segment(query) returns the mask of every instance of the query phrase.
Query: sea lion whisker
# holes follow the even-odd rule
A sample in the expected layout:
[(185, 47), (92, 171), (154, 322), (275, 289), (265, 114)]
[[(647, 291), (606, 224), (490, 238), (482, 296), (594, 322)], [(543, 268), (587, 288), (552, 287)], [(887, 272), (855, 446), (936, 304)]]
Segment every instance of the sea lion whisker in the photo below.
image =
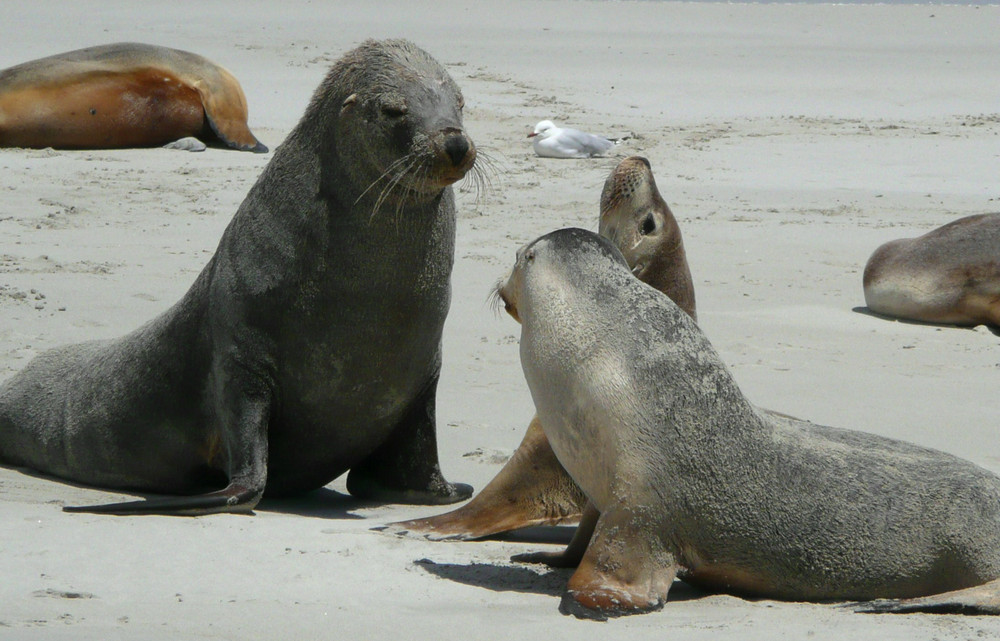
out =
[(505, 279), (499, 279), (491, 289), (487, 296), (487, 304), (497, 317), (501, 317), (501, 309), (506, 306), (506, 304), (501, 295), (501, 289), (504, 285)]
[[(409, 160), (409, 164), (404, 167), (395, 174), (383, 188), (375, 202), (369, 219), (369, 223), (373, 222), (377, 214), (391, 193), (400, 183), (405, 176), (410, 173), (418, 161), (414, 154), (409, 154), (400, 160)], [(400, 163), (393, 163), (394, 167)]]
[(476, 162), (467, 177), (474, 185), (476, 191), (474, 201), (476, 207), (481, 206), (486, 198), (497, 190), (494, 184), (494, 177), (497, 183), (501, 183), (501, 175), (506, 172), (506, 168), (489, 153), (480, 147), (477, 151)]
[(475, 192), (474, 197), (474, 205), (478, 208), (484, 204), (488, 195), (495, 193), (495, 189), (489, 175), (483, 168), (476, 166), (467, 176)]
[(385, 179), (400, 165), (410, 160), (413, 154), (408, 154), (396, 160), (392, 163), (374, 180), (367, 187), (354, 201), (354, 205), (357, 205), (364, 197), (370, 191), (378, 184)]
[(418, 155), (409, 171), (411, 178), (404, 186), (404, 190), (402, 196), (397, 201), (394, 217), (394, 225), (398, 234), (399, 226), (405, 205), (412, 197), (417, 195), (426, 191), (426, 186), (428, 182), (427, 177), (431, 168), (426, 155)]

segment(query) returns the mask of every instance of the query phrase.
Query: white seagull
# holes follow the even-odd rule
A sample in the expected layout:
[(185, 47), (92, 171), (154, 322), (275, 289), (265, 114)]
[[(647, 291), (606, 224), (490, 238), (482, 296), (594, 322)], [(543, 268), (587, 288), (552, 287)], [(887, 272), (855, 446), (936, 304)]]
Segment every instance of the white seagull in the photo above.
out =
[(616, 143), (605, 138), (570, 128), (558, 128), (550, 120), (543, 120), (536, 125), (533, 132), (527, 136), (532, 139), (532, 145), (537, 156), (555, 158), (587, 158), (603, 154), (609, 150)]

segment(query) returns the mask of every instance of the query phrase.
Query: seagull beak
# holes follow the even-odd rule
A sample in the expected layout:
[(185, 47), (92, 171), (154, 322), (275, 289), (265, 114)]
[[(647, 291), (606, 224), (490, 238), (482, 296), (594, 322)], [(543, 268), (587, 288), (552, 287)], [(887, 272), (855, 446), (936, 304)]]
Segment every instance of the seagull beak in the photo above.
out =
[(539, 134), (536, 132), (532, 132), (527, 135), (528, 138), (531, 138), (536, 136)]

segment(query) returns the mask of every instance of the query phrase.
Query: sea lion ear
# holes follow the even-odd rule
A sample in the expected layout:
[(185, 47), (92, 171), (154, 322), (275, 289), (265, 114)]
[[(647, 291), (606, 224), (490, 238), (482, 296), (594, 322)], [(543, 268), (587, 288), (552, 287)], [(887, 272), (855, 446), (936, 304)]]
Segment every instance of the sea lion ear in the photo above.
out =
[(345, 110), (356, 103), (358, 98), (356, 93), (353, 93), (345, 99), (342, 104), (342, 110)]

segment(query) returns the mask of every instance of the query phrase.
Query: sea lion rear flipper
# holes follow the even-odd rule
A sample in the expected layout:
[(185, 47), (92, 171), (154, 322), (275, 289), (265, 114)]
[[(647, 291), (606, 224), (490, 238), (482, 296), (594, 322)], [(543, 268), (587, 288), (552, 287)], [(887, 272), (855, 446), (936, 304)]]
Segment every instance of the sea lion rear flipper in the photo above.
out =
[(236, 360), (228, 360), (219, 364), (221, 384), (215, 395), (223, 442), (236, 443), (238, 447), (225, 447), (225, 466), (230, 480), (228, 486), (221, 490), (193, 496), (173, 496), (105, 505), (74, 507), (64, 507), (64, 511), (124, 515), (154, 514), (188, 516), (227, 512), (236, 513), (250, 513), (263, 495), (267, 476), (267, 432), (273, 396), (266, 377), (254, 373)]
[(148, 515), (152, 514), (167, 515), (193, 516), (225, 512), (238, 513), (251, 513), (259, 498), (260, 494), (241, 486), (232, 484), (223, 490), (200, 495), (156, 498), (152, 499), (90, 506), (67, 506), (62, 509), (66, 512), (123, 515)]
[(538, 552), (513, 555), (510, 561), (526, 563), (540, 563), (551, 567), (568, 568), (575, 568), (579, 566), (585, 554), (591, 540), (600, 515), (595, 506), (588, 501), (585, 507), (579, 524), (568, 546), (562, 552)]
[(558, 461), (536, 416), (530, 424), (524, 438), (512, 457), (484, 489), (467, 504), (456, 510), (426, 518), (393, 523), (388, 526), (389, 531), (401, 534), (410, 533), (424, 536), (432, 540), (472, 540), (531, 526), (567, 523), (578, 519), (587, 498)]
[(206, 119), (213, 132), (223, 143), (234, 149), (264, 153), (270, 151), (252, 133), (247, 125), (248, 111), (246, 98), (237, 80), (230, 74), (220, 69), (221, 77), (218, 86), (199, 80), (193, 83), (194, 89), (199, 93), (204, 107)]
[(881, 599), (848, 606), (860, 613), (889, 614), (916, 613), (957, 614), (978, 615), (1000, 615), (1000, 578), (978, 586), (912, 599)]

